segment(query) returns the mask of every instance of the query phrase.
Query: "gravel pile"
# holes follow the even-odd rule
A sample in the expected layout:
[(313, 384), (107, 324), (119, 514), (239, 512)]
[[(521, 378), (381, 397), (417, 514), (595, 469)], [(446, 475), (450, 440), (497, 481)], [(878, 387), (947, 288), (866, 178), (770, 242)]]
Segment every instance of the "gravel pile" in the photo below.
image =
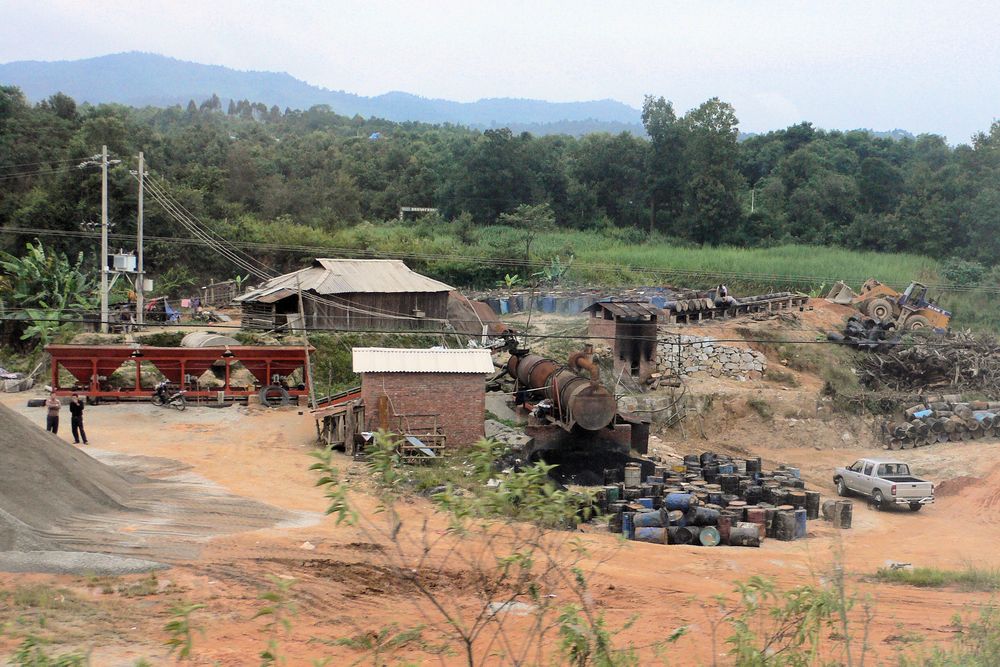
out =
[[(113, 558), (80, 552), (61, 551), (60, 528), (82, 515), (95, 515), (123, 509), (139, 479), (125, 476), (58, 438), (5, 406), (0, 405), (0, 535), (0, 568), (12, 571), (74, 571), (74, 564), (90, 568), (99, 560), (111, 570)], [(137, 561), (122, 564), (127, 571), (143, 565)]]

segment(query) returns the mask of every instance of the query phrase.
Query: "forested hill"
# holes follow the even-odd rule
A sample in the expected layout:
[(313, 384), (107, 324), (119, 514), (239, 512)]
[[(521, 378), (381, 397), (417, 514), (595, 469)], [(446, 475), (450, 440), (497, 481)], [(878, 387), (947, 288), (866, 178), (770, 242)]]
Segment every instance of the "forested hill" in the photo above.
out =
[[(472, 257), (467, 264), (439, 265), (437, 275), (462, 284), (491, 282), (505, 273), (497, 258), (524, 257), (549, 261), (532, 250), (532, 234), (553, 230), (594, 230), (610, 239), (655, 243), (760, 246), (794, 243), (916, 253), (940, 259), (959, 257), (991, 267), (1000, 263), (1000, 123), (975, 137), (971, 144), (951, 148), (942, 137), (930, 135), (894, 140), (862, 132), (821, 131), (806, 123), (739, 141), (735, 109), (715, 98), (680, 116), (664, 98), (648, 98), (642, 112), (649, 139), (627, 133), (537, 137), (531, 134), (346, 117), (321, 109), (283, 113), (277, 107), (243, 101), (224, 108), (219, 99), (168, 108), (79, 105), (62, 94), (31, 105), (16, 87), (0, 87), (0, 225), (25, 231), (0, 233), (0, 247), (13, 250), (37, 235), (64, 251), (90, 247), (66, 236), (98, 216), (100, 188), (97, 171), (75, 166), (105, 145), (124, 164), (111, 170), (111, 216), (120, 234), (135, 230), (135, 183), (129, 173), (142, 149), (152, 175), (196, 216), (237, 241), (375, 247), (402, 206), (436, 207), (441, 215), (419, 226), (402, 226), (390, 245), (393, 251)], [(152, 244), (148, 259), (153, 266), (187, 265), (200, 274), (232, 272), (209, 255)], [(149, 205), (150, 236), (188, 235), (159, 208)], [(574, 251), (568, 239), (562, 257)]]
[(541, 134), (557, 133), (580, 134), (589, 131), (642, 131), (639, 111), (615, 100), (557, 103), (538, 100), (501, 98), (465, 103), (439, 99), (430, 99), (403, 92), (391, 92), (374, 98), (312, 86), (285, 73), (245, 71), (184, 61), (149, 53), (130, 52), (74, 61), (20, 61), (0, 65), (0, 84), (18, 85), (31, 101), (40, 101), (60, 91), (81, 102), (116, 103), (134, 106), (169, 106), (194, 100), (199, 103), (215, 94), (225, 102), (244, 99), (272, 106), (301, 110), (323, 104), (340, 115), (374, 117), (403, 122), (455, 123), (484, 129), (495, 126), (516, 126)]

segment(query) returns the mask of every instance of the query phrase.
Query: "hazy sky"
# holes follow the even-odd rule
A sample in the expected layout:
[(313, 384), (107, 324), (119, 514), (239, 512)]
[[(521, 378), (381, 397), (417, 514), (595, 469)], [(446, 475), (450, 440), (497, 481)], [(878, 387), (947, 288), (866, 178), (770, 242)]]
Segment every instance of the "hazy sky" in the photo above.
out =
[(734, 104), (743, 131), (764, 131), (808, 119), (820, 127), (847, 129), (864, 127), (941, 133), (954, 143), (963, 142), (1000, 116), (1000, 5), (985, 0), (669, 1), (624, 2), (579, 0), (562, 2), (508, 0), (504, 2), (394, 0), (285, 2), (278, 0), (97, 0), (0, 0), (0, 61), (74, 59), (129, 50), (150, 51), (182, 59), (237, 68), (282, 71), (316, 85), (369, 95), (395, 90), (464, 101), (488, 97), (526, 97), (560, 101), (612, 98), (639, 107), (644, 94), (664, 95), (682, 112), (715, 95)]

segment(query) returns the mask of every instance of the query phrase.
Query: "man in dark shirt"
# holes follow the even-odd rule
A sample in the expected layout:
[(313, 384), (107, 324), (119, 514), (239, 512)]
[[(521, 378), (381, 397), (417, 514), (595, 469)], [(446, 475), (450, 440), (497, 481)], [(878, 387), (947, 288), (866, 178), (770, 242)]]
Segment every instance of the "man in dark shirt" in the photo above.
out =
[(75, 444), (80, 444), (81, 437), (84, 445), (88, 444), (83, 422), (83, 413), (85, 406), (84, 401), (81, 400), (78, 394), (73, 393), (69, 406), (71, 417), (71, 428)]

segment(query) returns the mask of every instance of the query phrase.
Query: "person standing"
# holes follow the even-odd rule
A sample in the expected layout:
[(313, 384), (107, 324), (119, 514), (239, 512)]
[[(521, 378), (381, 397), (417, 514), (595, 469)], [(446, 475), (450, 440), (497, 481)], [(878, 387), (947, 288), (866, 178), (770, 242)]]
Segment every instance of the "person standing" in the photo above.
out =
[(59, 423), (59, 413), (61, 409), (61, 401), (56, 395), (55, 391), (52, 391), (44, 404), (47, 410), (46, 425), (46, 430), (57, 435)]
[(71, 415), (71, 427), (74, 440), (74, 444), (80, 444), (81, 439), (84, 446), (88, 444), (83, 422), (83, 413), (85, 406), (84, 401), (80, 399), (79, 394), (73, 393), (69, 407)]

